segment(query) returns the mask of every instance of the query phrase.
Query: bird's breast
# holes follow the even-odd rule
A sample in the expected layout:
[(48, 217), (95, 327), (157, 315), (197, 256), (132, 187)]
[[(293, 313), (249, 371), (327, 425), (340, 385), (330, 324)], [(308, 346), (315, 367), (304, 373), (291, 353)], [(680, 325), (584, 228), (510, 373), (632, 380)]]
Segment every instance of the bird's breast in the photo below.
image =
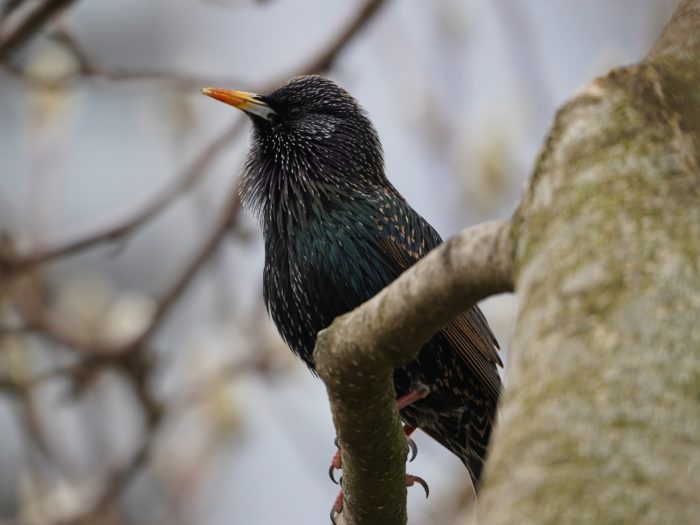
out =
[(354, 308), (374, 295), (394, 278), (380, 263), (376, 242), (380, 230), (362, 220), (343, 214), (323, 220), (311, 221), (294, 231), (280, 232), (269, 231), (266, 237), (266, 258), (264, 276), (264, 294), (267, 307), (282, 336), (292, 349), (310, 365), (316, 334), (331, 323), (335, 318)]

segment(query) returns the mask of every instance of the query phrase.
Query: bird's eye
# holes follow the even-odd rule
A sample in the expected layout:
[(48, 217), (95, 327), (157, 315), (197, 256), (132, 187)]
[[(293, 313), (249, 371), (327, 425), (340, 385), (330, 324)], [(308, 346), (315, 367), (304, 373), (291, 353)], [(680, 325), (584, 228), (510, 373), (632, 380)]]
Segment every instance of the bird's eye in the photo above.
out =
[(302, 114), (302, 109), (299, 107), (292, 107), (288, 112), (289, 117), (294, 119), (299, 118)]

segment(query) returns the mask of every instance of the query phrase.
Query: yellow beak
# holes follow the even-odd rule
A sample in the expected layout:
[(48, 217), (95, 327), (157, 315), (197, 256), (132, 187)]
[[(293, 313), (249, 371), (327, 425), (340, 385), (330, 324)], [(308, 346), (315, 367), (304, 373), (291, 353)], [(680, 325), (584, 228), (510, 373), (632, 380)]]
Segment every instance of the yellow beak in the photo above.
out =
[(254, 93), (218, 88), (207, 87), (202, 89), (202, 94), (232, 106), (249, 114), (256, 115), (265, 119), (269, 120), (271, 116), (276, 114), (270, 106), (261, 100), (260, 96)]

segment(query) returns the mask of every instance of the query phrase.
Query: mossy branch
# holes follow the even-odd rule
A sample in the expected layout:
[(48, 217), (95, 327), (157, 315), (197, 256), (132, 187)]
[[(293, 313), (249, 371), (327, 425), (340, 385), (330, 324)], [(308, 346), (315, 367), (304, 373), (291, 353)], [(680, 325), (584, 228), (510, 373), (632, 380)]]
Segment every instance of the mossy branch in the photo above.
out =
[(465, 230), (436, 249), (376, 296), (353, 311), (339, 318), (319, 335), (314, 355), (317, 371), (326, 384), (342, 452), (345, 501), (343, 523), (349, 525), (406, 524), (405, 466), (407, 447), (395, 405), (392, 371), (415, 358), (422, 344), (460, 313), (487, 296), (512, 290), (510, 229), (508, 222), (484, 224)]

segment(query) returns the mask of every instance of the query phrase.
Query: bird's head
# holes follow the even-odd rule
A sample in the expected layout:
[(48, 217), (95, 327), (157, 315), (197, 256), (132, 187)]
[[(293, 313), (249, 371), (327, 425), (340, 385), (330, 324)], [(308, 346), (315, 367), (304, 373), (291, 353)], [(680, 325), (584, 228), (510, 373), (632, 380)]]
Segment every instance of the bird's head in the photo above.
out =
[(251, 143), (242, 178), (241, 193), (245, 202), (265, 216), (272, 212), (303, 213), (331, 198), (336, 205), (339, 198), (351, 199), (356, 191), (367, 191), (373, 185), (385, 183), (382, 150), (375, 128), (355, 99), (331, 80), (320, 76), (313, 75), (295, 77), (270, 94), (265, 95), (215, 88), (202, 89), (204, 94), (242, 110), (250, 117), (254, 126)]

